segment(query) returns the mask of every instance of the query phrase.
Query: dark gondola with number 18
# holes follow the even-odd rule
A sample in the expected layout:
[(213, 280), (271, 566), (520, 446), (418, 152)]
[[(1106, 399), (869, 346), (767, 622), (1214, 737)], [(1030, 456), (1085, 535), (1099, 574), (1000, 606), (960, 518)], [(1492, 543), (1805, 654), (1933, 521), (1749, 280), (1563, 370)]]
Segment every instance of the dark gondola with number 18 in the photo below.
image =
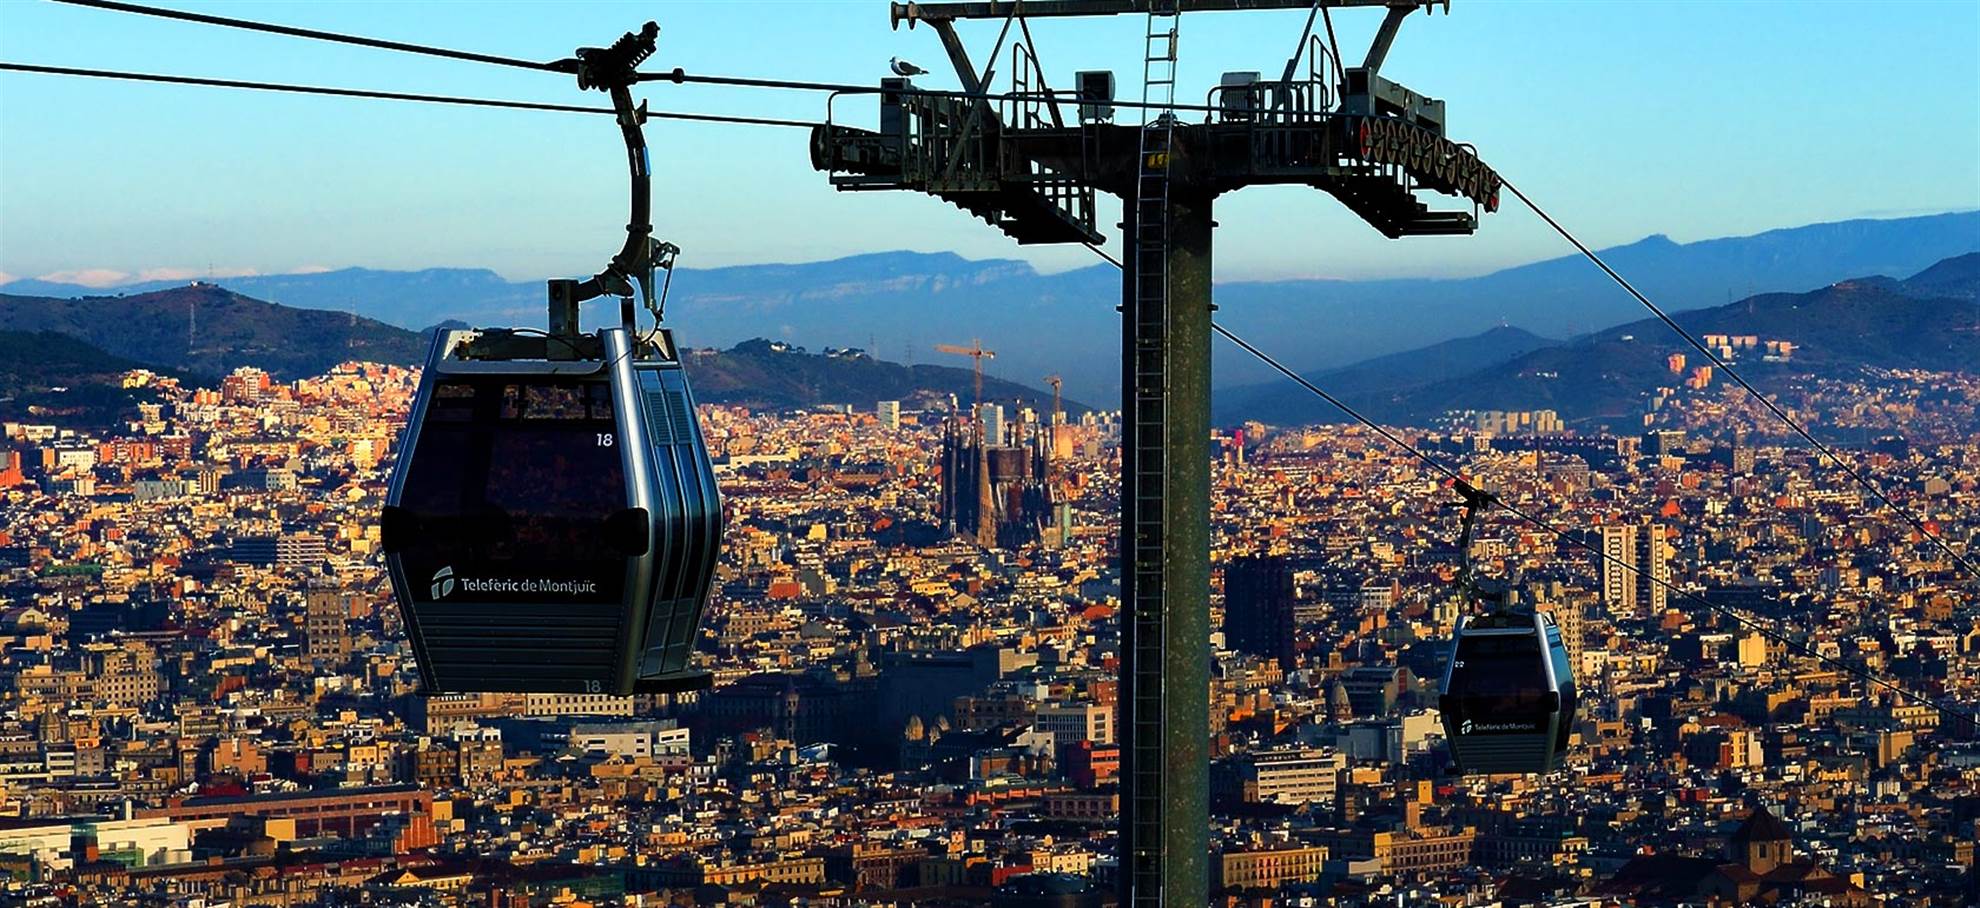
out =
[[(580, 89), (603, 89), (612, 99), (631, 177), (631, 207), (624, 244), (604, 270), (587, 280), (551, 280), (548, 287), (548, 328), (443, 331), (435, 338), (408, 422), (381, 522), (381, 545), (426, 693), (526, 692), (624, 695), (705, 688), (712, 676), (688, 669), (721, 543), (721, 509), (712, 465), (672, 332), (661, 326), (678, 247), (652, 238), (650, 164), (643, 129), (646, 111), (630, 97), (639, 64), (655, 52), (658, 26), (651, 22), (604, 48), (583, 48), (549, 68), (575, 73)], [(582, 302), (616, 297), (618, 323), (587, 334), (580, 329)], [(636, 330), (635, 287), (656, 324), (649, 332)]]
[(626, 693), (700, 686), (707, 676), (686, 671), (719, 545), (721, 513), (711, 462), (694, 415), (692, 397), (667, 331), (642, 344), (622, 327), (597, 332), (604, 360), (463, 359), (456, 354), (482, 339), (481, 332), (445, 331), (437, 338), (415, 404), (384, 514), (381, 541), (428, 692), (487, 691)]

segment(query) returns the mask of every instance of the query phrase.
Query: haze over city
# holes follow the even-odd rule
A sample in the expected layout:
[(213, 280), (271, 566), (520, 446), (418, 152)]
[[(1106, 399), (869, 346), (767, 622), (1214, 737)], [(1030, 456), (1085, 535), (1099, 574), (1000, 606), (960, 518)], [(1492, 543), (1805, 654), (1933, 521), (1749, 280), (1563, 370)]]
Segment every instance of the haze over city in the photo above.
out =
[(331, 4), (0, 2), (0, 903), (36, 906), (1080, 906), (1948, 906), (1980, 903), (1980, 7), (1970, 3), (1727, 4), (1154, 0)]
[[(1980, 209), (1980, 91), (1970, 65), (1980, 9), (1955, 0), (1866, 4), (1475, 3), (1419, 20), (1397, 42), (1389, 64), (1449, 103), (1454, 133), (1490, 152), (1495, 166), (1604, 247), (1663, 233), (1684, 242), (1818, 222)], [(0, 225), (0, 271), (18, 279), (56, 274), (110, 287), (118, 275), (187, 277), (327, 268), (487, 267), (515, 281), (582, 271), (616, 227), (594, 215), (623, 205), (609, 122), (573, 116), (8, 76), (0, 84), (7, 222)], [(1051, 272), (1094, 264), (1080, 248), (1019, 248), (957, 211), (896, 194), (836, 195), (808, 170), (805, 132), (709, 124), (654, 124), (657, 216), (696, 267), (818, 260), (877, 250), (955, 251), (969, 258), (1024, 258)], [(23, 2), (7, 3), (0, 55), (12, 61), (572, 103), (567, 84), (537, 74)], [(1389, 243), (1301, 189), (1263, 188), (1233, 195), (1221, 209), (1217, 274), (1227, 280), (1471, 275), (1562, 254), (1560, 243), (1525, 212), (1510, 212), (1471, 240)], [(658, 65), (701, 73), (873, 83), (897, 54), (934, 71), (927, 85), (957, 88), (938, 41), (925, 30), (889, 30), (882, 2), (667, 2)], [(226, 15), (529, 58), (553, 58), (654, 11), (625, 3), (344, 4), (226, 3)], [(1276, 70), (1292, 50), (1306, 10), (1194, 15), (1178, 71), (1189, 95), (1207, 90), (1224, 70)], [(1076, 69), (1115, 69), (1127, 88), (1139, 71), (1134, 17), (1058, 21), (1035, 33), (1051, 81), (1064, 88)], [(654, 108), (818, 120), (825, 102), (814, 93), (655, 84), (645, 91)], [(1335, 15), (1343, 44), (1362, 46), (1381, 17), (1347, 10)], [(959, 30), (981, 56), (995, 39), (998, 22), (964, 22)], [(871, 98), (838, 101), (853, 123), (872, 124)]]

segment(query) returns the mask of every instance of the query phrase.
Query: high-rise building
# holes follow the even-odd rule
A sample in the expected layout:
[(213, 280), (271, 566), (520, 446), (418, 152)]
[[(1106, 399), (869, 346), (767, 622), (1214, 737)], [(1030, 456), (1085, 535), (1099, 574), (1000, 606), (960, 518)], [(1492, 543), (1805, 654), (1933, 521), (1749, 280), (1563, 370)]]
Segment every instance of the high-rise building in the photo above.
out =
[(1637, 589), (1636, 598), (1638, 606), (1648, 609), (1652, 614), (1661, 613), (1666, 607), (1666, 583), (1669, 577), (1668, 560), (1669, 545), (1665, 538), (1665, 529), (1661, 524), (1651, 523), (1643, 526), (1638, 535), (1636, 557), (1637, 574), (1635, 579)]
[(890, 430), (897, 430), (900, 426), (900, 419), (901, 405), (899, 400), (881, 400), (876, 403), (876, 413), (878, 420), (883, 427)]
[(1573, 592), (1556, 599), (1542, 601), (1536, 604), (1536, 608), (1552, 615), (1560, 631), (1570, 666), (1578, 671), (1584, 646), (1584, 623), (1588, 603), (1584, 601), (1585, 593)]
[(1598, 566), (1602, 603), (1613, 611), (1631, 613), (1636, 611), (1638, 587), (1635, 569), (1637, 560), (1638, 540), (1638, 528), (1632, 524), (1599, 527), (1596, 543), (1600, 556)]
[(978, 416), (982, 423), (983, 438), (986, 446), (993, 448), (1006, 446), (1005, 435), (1006, 427), (1004, 410), (1000, 405), (984, 403), (978, 406)]
[(1282, 669), (1291, 671), (1295, 660), (1295, 589), (1290, 565), (1284, 556), (1247, 556), (1233, 559), (1224, 568), (1224, 630), (1226, 645), (1238, 652), (1277, 659)]
[(1053, 702), (1039, 705), (1035, 715), (1035, 729), (1053, 736), (1056, 747), (1063, 749), (1084, 741), (1096, 745), (1106, 745), (1115, 743), (1115, 733), (1112, 723), (1115, 708), (1110, 704)]
[(288, 567), (307, 567), (320, 564), (327, 558), (327, 547), (323, 538), (309, 533), (286, 533), (276, 538), (274, 544), (276, 565)]
[(1687, 442), (1686, 432), (1679, 429), (1659, 429), (1646, 433), (1643, 442), (1643, 448), (1649, 454), (1657, 456), (1683, 454)]
[(1407, 668), (1390, 665), (1365, 665), (1350, 669), (1341, 675), (1340, 680), (1355, 715), (1366, 717), (1388, 716), (1394, 712), (1413, 685), (1412, 675)]
[(1361, 584), (1356, 595), (1357, 608), (1365, 612), (1386, 612), (1394, 605), (1398, 591), (1394, 581), (1367, 580)]
[(1754, 451), (1747, 441), (1745, 429), (1736, 429), (1732, 437), (1728, 451), (1727, 462), (1730, 472), (1736, 475), (1750, 474), (1754, 469), (1755, 463)]
[(1330, 804), (1334, 801), (1341, 773), (1347, 769), (1349, 762), (1345, 754), (1329, 749), (1286, 748), (1248, 753), (1212, 766), (1212, 786), (1218, 799), (1245, 803)]
[(350, 609), (345, 595), (336, 588), (311, 588), (306, 594), (305, 632), (308, 657), (339, 663), (350, 654), (349, 621)]
[(1650, 523), (1641, 525), (1618, 525), (1601, 527), (1597, 534), (1601, 556), (1598, 568), (1603, 604), (1613, 610), (1630, 613), (1646, 610), (1655, 613), (1663, 611), (1667, 599), (1665, 585), (1669, 579), (1668, 560), (1669, 545), (1662, 524)]

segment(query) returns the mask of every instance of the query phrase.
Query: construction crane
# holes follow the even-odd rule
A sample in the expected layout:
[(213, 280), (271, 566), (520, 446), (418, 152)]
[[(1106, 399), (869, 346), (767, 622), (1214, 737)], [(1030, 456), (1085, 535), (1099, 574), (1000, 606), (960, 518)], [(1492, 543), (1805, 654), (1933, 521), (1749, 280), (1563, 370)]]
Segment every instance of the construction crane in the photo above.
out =
[(1046, 427), (1042, 433), (1046, 488), (1050, 506), (1049, 526), (1059, 531), (1058, 544), (1064, 546), (1068, 541), (1068, 524), (1067, 503), (1073, 496), (1056, 453), (1059, 437), (1059, 428), (1063, 424), (1062, 395), (1062, 377), (1052, 373), (1043, 379), (1053, 390), (1053, 401)]
[(981, 411), (983, 390), (983, 359), (996, 357), (994, 351), (983, 348), (979, 339), (973, 339), (969, 347), (952, 344), (936, 344), (935, 349), (939, 352), (968, 356), (973, 359), (974, 379), (974, 398), (971, 416), (975, 446), (977, 450), (977, 474), (978, 502), (976, 536), (978, 543), (986, 548), (995, 547), (994, 507), (989, 474), (988, 443)]
[(968, 356), (974, 360), (974, 395), (973, 406), (980, 407), (982, 402), (983, 384), (983, 359), (995, 359), (995, 352), (982, 347), (979, 339), (973, 339), (971, 345), (967, 347), (953, 344), (936, 344), (934, 349), (940, 352)]

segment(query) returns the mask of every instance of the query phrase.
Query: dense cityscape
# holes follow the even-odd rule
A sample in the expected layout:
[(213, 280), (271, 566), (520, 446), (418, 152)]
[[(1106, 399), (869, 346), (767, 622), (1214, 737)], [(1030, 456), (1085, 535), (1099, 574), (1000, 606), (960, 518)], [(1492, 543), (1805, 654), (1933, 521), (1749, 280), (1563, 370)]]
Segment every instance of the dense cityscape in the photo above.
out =
[(1980, 91), (1970, 71), (1980, 4), (1722, 4), (1458, 4), (1420, 0), (938, 0), (758, 4), (282, 4), (61, 0), (0, 8), (0, 908), (1947, 908), (1980, 905)]
[[(125, 426), (87, 433), (34, 422), (7, 423), (1, 518), (0, 902), (29, 905), (1099, 905), (1117, 864), (1119, 588), (1115, 559), (1119, 447), (1110, 413), (1052, 414), (985, 403), (971, 422), (951, 398), (866, 402), (779, 412), (703, 408), (728, 515), (726, 544), (697, 657), (716, 685), (688, 695), (423, 695), (383, 570), (377, 519), (417, 370), (355, 362), (293, 383), (244, 367), (213, 389), (138, 370), (124, 382), (152, 400)], [(1213, 437), (1212, 885), (1217, 905), (1972, 904), (1980, 823), (1980, 735), (1964, 717), (1980, 706), (1980, 599), (1955, 562), (1805, 448), (1788, 445), (1744, 394), (1677, 360), (1637, 432), (1582, 431), (1549, 412), (1464, 412), (1402, 436), (1571, 535), (1562, 539), (1494, 509), (1479, 527), (1477, 567), (1559, 622), (1583, 697), (1564, 768), (1549, 775), (1454, 775), (1435, 705), (1459, 601), (1456, 494), (1436, 471), (1359, 427), (1234, 425)], [(1780, 399), (1848, 449), (1889, 494), (1961, 551), (1980, 541), (1980, 379), (1970, 374), (1885, 372), (1792, 388)]]

